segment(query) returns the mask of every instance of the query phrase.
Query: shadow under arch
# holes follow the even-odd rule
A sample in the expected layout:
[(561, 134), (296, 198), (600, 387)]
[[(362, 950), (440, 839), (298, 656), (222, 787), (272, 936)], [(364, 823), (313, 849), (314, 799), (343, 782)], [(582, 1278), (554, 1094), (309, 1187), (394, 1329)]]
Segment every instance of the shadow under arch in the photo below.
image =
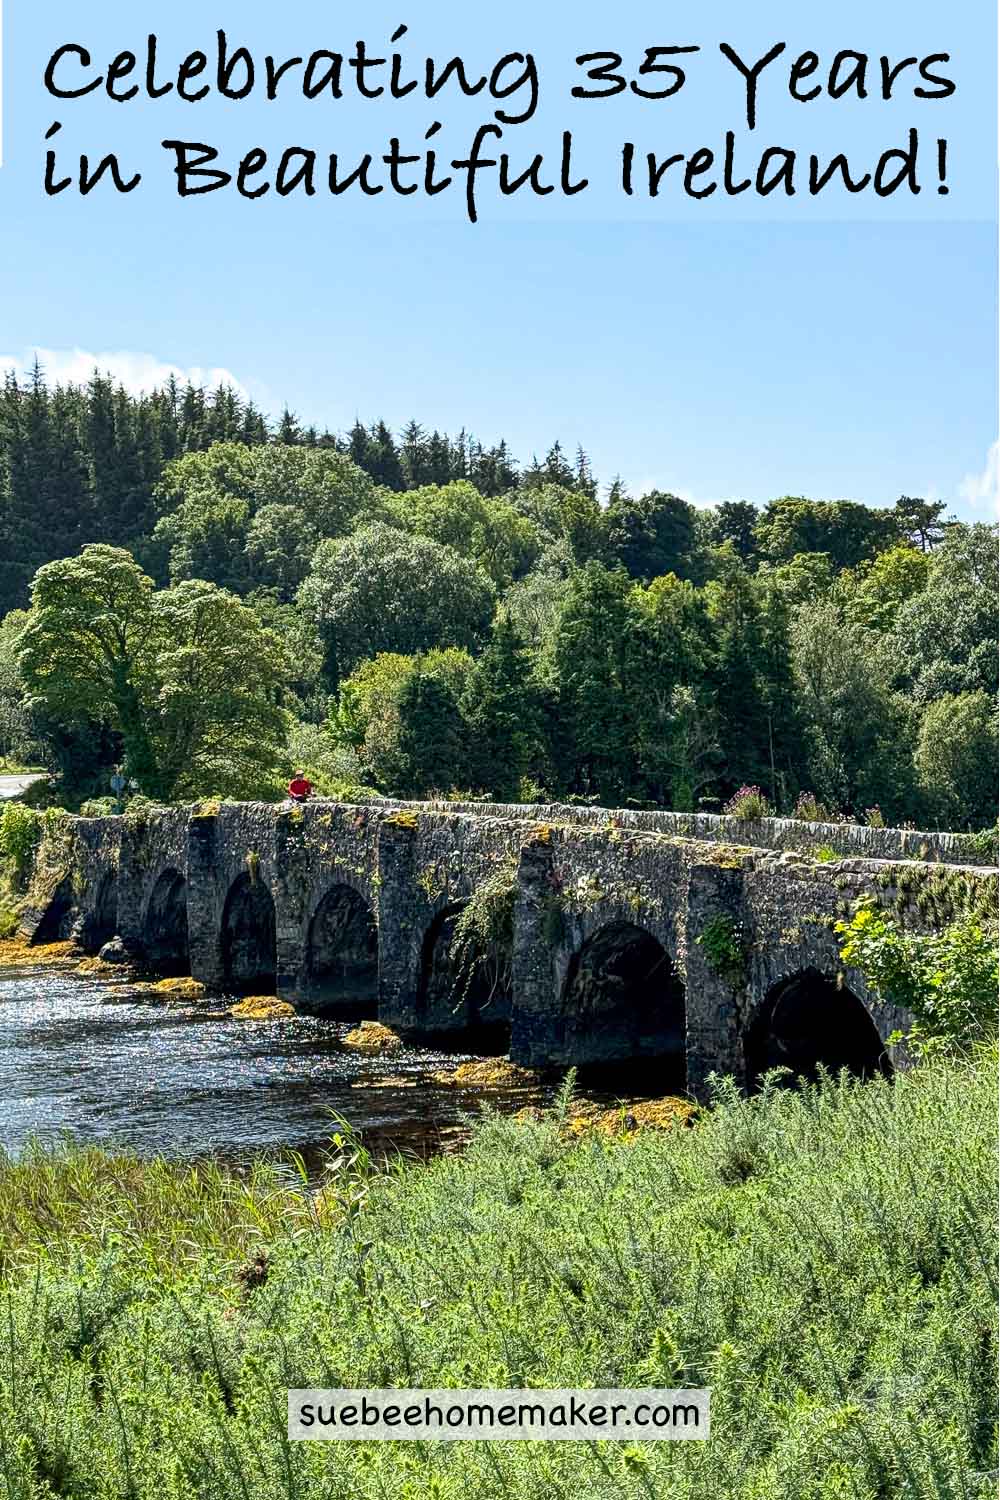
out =
[(868, 1010), (854, 992), (810, 967), (774, 984), (745, 1032), (744, 1045), (747, 1085), (751, 1091), (759, 1089), (764, 1073), (777, 1067), (789, 1068), (794, 1076), (789, 1085), (816, 1080), (820, 1066), (837, 1075), (842, 1069), (862, 1079), (893, 1074), (885, 1045)]
[(143, 927), (142, 944), (146, 962), (153, 971), (171, 977), (189, 973), (190, 966), (187, 900), (187, 883), (183, 874), (175, 868), (167, 868), (159, 875), (148, 900)]
[(67, 876), (57, 887), (30, 939), (29, 946), (39, 946), (57, 942), (68, 938), (73, 917), (73, 895), (71, 881)]
[(484, 1053), (504, 1054), (509, 1050), (511, 1027), (510, 956), (507, 952), (483, 953), (470, 966), (460, 967), (454, 960), (452, 945), (458, 920), (469, 901), (459, 900), (448, 904), (434, 917), (425, 934), (422, 947), (417, 1004), (419, 1029), (431, 1035), (461, 1031), (468, 1034), (468, 1046)]
[(372, 1002), (378, 998), (378, 931), (371, 905), (352, 887), (340, 882), (331, 886), (318, 903), (309, 924), (306, 942), (305, 967), (306, 990), (312, 1003), (323, 1008), (335, 1008), (341, 1014), (356, 1012), (360, 1017), (373, 1015)]
[(234, 880), (226, 899), (221, 926), (220, 942), (224, 982), (234, 992), (274, 994), (277, 972), (275, 907), (270, 891), (260, 878), (253, 879), (248, 872)]
[(80, 930), (80, 944), (87, 953), (97, 953), (103, 945), (116, 935), (118, 908), (118, 880), (116, 871), (107, 871), (102, 877), (92, 909), (82, 922)]
[(585, 1074), (599, 1072), (603, 1079), (618, 1073), (632, 1088), (638, 1084), (660, 1093), (683, 1093), (686, 1087), (686, 992), (663, 945), (645, 929), (623, 920), (601, 926), (574, 954), (567, 972), (560, 1003), (564, 1056)]

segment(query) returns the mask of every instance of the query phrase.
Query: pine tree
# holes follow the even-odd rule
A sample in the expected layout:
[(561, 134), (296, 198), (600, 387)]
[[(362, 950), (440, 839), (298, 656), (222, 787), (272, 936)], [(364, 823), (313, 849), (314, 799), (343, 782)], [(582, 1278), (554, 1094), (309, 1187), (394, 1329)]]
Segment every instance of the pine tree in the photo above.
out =
[(204, 390), (189, 383), (182, 394), (179, 421), (180, 447), (182, 452), (201, 451), (208, 446), (205, 413), (205, 394)]
[(36, 363), (23, 388), (12, 373), (6, 380), (0, 399), (0, 612), (26, 605), (28, 585), (37, 567), (55, 557), (71, 554), (85, 541), (93, 519), (90, 483), (81, 445), (81, 417), (83, 406), (79, 390), (59, 387), (53, 394), (47, 391), (43, 369)]
[(231, 386), (221, 384), (212, 394), (206, 410), (206, 434), (211, 442), (233, 442), (239, 440), (242, 426), (242, 414), (240, 402)]
[(721, 724), (721, 741), (726, 757), (726, 793), (735, 792), (741, 784), (752, 784), (767, 789), (772, 785), (771, 767), (772, 763), (764, 674), (766, 663), (763, 632), (758, 602), (750, 579), (742, 568), (734, 568), (720, 586), (716, 613), (719, 647), (716, 675)]
[(633, 789), (631, 731), (627, 721), (627, 705), (623, 688), (626, 674), (628, 617), (626, 601), (629, 583), (622, 569), (610, 572), (597, 562), (589, 562), (569, 578), (567, 595), (557, 619), (551, 649), (554, 684), (558, 691), (563, 730), (570, 742), (569, 764), (563, 759), (571, 792), (615, 802)]
[(581, 444), (577, 449), (574, 485), (575, 489), (591, 498), (595, 498), (597, 493), (597, 486), (594, 479), (589, 458)]
[(286, 407), (283, 412), (274, 440), (279, 443), (292, 446), (300, 444), (302, 440), (302, 431), (294, 414)]
[(164, 387), (153, 392), (149, 399), (152, 420), (156, 430), (156, 443), (163, 463), (169, 462), (178, 455), (180, 444), (178, 422), (180, 392), (175, 378), (172, 374)]
[(266, 420), (263, 415), (259, 412), (253, 402), (248, 401), (243, 411), (239, 436), (239, 440), (249, 446), (260, 446), (269, 443), (270, 436)]
[(446, 485), (452, 477), (451, 460), (451, 444), (446, 436), (435, 430), (428, 441), (427, 448), (427, 460), (429, 475), (428, 482), (437, 485)]
[(438, 677), (418, 671), (408, 678), (400, 694), (398, 712), (400, 720), (398, 790), (400, 796), (422, 798), (436, 792), (442, 793), (465, 784), (467, 771), (465, 728), (453, 692)]
[(418, 422), (411, 420), (403, 430), (400, 454), (406, 488), (413, 489), (433, 482), (429, 458), (428, 443), (424, 430)]
[(555, 484), (567, 488), (574, 488), (575, 475), (565, 458), (561, 444), (557, 439), (547, 454), (542, 469), (543, 482)]
[(112, 412), (114, 427), (114, 446), (113, 473), (106, 493), (114, 495), (115, 521), (113, 534), (106, 538), (115, 544), (129, 546), (149, 529), (152, 520), (150, 491), (144, 480), (139, 437), (139, 407), (119, 384), (112, 397)]
[[(49, 397), (49, 411), (51, 442), (50, 470), (53, 490), (58, 497), (59, 524), (46, 539), (45, 560), (74, 553), (94, 537), (94, 507), (82, 437), (84, 406), (79, 391), (72, 388), (57, 388)], [(150, 488), (159, 476), (162, 465), (158, 442), (153, 440), (145, 482)]]
[(369, 454), (369, 439), (367, 430), (357, 417), (348, 437), (348, 454), (352, 461), (360, 467), (367, 469)]
[(392, 434), (386, 423), (380, 419), (371, 430), (367, 453), (367, 460), (364, 466), (377, 482), (394, 491), (402, 491), (407, 487), (402, 462)]
[(463, 479), (468, 477), (469, 467), (469, 438), (464, 427), (450, 445), (450, 464), (449, 479)]
[(111, 382), (96, 371), (88, 386), (88, 403), (86, 440), (90, 465), (95, 515), (95, 537), (115, 546), (120, 537), (119, 471), (115, 424), (114, 391)]
[(527, 773), (538, 736), (536, 703), (528, 678), (527, 664), (514, 627), (507, 617), (502, 615), (495, 626), (489, 646), (479, 659), (461, 704), (462, 712), (469, 731), (470, 774), (476, 788), (491, 791), (500, 802), (517, 801), (522, 780)]

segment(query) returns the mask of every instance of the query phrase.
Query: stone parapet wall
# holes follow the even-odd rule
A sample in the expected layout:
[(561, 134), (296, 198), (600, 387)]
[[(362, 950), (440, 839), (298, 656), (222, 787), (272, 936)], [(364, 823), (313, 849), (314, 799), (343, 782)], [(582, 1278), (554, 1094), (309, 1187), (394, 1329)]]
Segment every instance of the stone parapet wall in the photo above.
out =
[(793, 819), (773, 818), (746, 820), (714, 814), (614, 809), (567, 804), (514, 805), (510, 804), (432, 802), (423, 804), (393, 803), (396, 807), (420, 807), (439, 811), (448, 809), (476, 815), (601, 828), (612, 826), (709, 842), (739, 844), (780, 851), (793, 850), (807, 852), (824, 846), (841, 855), (883, 860), (899, 860), (997, 867), (997, 836), (873, 827), (843, 823), (809, 823)]

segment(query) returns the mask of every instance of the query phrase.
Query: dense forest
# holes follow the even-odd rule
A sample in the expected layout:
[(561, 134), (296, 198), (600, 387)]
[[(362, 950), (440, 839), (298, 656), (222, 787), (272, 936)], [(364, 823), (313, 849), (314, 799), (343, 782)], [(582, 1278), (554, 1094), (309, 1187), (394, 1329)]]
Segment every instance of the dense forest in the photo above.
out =
[(943, 505), (905, 496), (888, 508), (783, 496), (760, 509), (739, 500), (700, 510), (668, 492), (632, 496), (619, 480), (600, 494), (583, 448), (568, 456), (558, 444), (523, 468), (507, 448), (410, 424), (397, 435), (382, 420), (340, 435), (303, 428), (287, 410), (275, 426), (231, 389), (166, 388), (136, 399), (97, 373), (86, 387), (49, 388), (39, 368), (24, 381), (8, 376), (0, 401), (0, 754), (9, 763), (42, 763), (58, 774), (46, 794), (68, 805), (104, 806), (113, 769), (121, 764), (135, 796), (167, 800), (214, 796), (278, 798), (291, 768), (304, 767), (322, 791), (340, 795), (464, 796), (718, 810), (728, 802), (805, 815), (979, 829), (996, 818), (997, 588), (996, 528), (947, 520)]

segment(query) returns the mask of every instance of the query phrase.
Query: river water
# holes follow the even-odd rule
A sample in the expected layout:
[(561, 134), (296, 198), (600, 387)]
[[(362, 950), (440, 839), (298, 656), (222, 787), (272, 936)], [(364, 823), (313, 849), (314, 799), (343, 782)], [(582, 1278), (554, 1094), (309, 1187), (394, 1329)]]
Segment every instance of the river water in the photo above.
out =
[[(341, 1117), (361, 1132), (368, 1148), (428, 1154), (461, 1139), (482, 1098), (433, 1081), (431, 1074), (465, 1059), (413, 1046), (378, 1057), (345, 1050), (341, 1041), (352, 1026), (303, 1017), (269, 1024), (207, 1017), (203, 1007), (153, 1005), (124, 997), (99, 981), (54, 971), (7, 970), (0, 979), (0, 1147), (16, 1154), (31, 1136), (52, 1140), (66, 1134), (78, 1143), (122, 1147), (139, 1154), (187, 1158), (211, 1155), (238, 1162), (269, 1148), (294, 1148), (308, 1156), (324, 1147)], [(512, 1089), (487, 1096), (494, 1107), (508, 1111), (542, 1100), (543, 1094)]]

